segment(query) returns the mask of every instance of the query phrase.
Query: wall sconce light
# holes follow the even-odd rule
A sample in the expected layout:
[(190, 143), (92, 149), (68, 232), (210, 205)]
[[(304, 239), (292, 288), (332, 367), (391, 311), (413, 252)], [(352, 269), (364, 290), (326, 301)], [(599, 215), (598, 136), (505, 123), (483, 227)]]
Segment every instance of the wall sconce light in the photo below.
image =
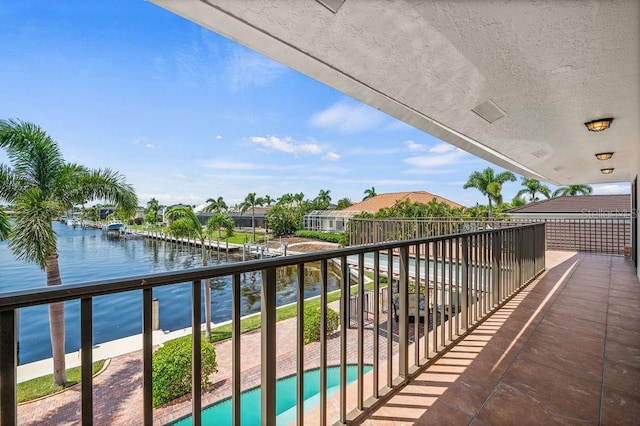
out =
[(612, 152), (602, 152), (604, 153), (599, 153), (595, 154), (595, 157), (599, 160), (607, 160), (611, 159), (614, 153)]
[(584, 123), (588, 130), (593, 132), (597, 132), (605, 130), (609, 128), (613, 120), (613, 118), (600, 118), (602, 119), (593, 120), (589, 122)]
[(614, 170), (614, 168), (602, 168), (604, 169), (600, 169), (601, 173), (606, 174), (611, 174)]

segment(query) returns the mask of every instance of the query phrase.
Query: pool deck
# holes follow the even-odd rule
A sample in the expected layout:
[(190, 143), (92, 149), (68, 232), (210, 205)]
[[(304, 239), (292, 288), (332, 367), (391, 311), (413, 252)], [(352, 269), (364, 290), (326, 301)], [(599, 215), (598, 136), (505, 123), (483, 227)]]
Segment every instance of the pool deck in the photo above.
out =
[[(563, 252), (547, 252), (547, 271), (448, 353), (362, 422), (367, 425), (430, 424), (534, 424), (638, 424), (640, 417), (640, 285), (630, 261), (622, 257)], [(94, 379), (94, 420), (96, 424), (138, 425), (142, 422), (141, 355), (140, 350), (112, 357), (110, 365)], [(78, 387), (43, 399), (18, 406), (19, 424), (80, 425), (80, 393)], [(256, 331), (242, 336), (242, 388), (247, 389), (260, 384), (260, 332)], [(230, 395), (231, 345), (229, 341), (216, 344), (219, 371), (212, 378), (214, 385), (212, 390), (203, 394), (203, 407)], [(295, 318), (277, 323), (278, 378), (295, 373)], [(190, 400), (185, 400), (154, 410), (154, 424), (164, 424), (190, 413)], [(319, 366), (318, 343), (305, 346), (305, 368)], [(339, 359), (339, 338), (331, 338), (328, 347), (329, 364)], [(349, 363), (356, 360), (355, 345), (349, 345)], [(313, 425), (315, 416), (311, 413), (304, 423)], [(371, 359), (370, 344), (364, 358)], [(386, 340), (381, 336), (381, 347), (386, 347)]]

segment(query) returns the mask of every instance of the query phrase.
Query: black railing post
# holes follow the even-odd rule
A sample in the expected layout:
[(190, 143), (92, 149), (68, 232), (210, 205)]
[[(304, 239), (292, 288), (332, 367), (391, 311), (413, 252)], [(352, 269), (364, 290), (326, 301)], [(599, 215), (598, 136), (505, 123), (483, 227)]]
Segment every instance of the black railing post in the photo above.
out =
[(202, 287), (201, 280), (194, 280), (192, 283), (192, 426), (201, 426), (201, 370), (201, 336), (202, 338), (201, 327), (202, 322), (201, 315), (201, 289)]
[(275, 386), (276, 380), (276, 304), (276, 267), (270, 267), (262, 271), (261, 304), (261, 411), (261, 423), (268, 426), (276, 424), (276, 390)]
[[(399, 255), (400, 266), (399, 289), (398, 293), (399, 299), (399, 310), (400, 312), (398, 324), (399, 328), (398, 332), (399, 336), (399, 376), (405, 380), (408, 376), (408, 345), (409, 339), (408, 335), (409, 331), (408, 322), (408, 307), (409, 309), (408, 298), (409, 270), (409, 256), (408, 247), (402, 245)], [(415, 320), (418, 321), (416, 312), (416, 316)]]
[(350, 322), (350, 314), (349, 310), (350, 298), (350, 271), (347, 262), (347, 258), (343, 256), (341, 260), (342, 284), (341, 286), (340, 305), (340, 378), (339, 382), (340, 388), (340, 423), (346, 423), (347, 407), (346, 403), (347, 373), (347, 333)]
[(468, 314), (468, 301), (471, 300), (471, 296), (473, 296), (469, 294), (469, 274), (468, 237), (464, 236), (462, 238), (462, 254), (461, 258), (462, 278), (462, 290), (461, 294), (462, 304), (462, 324), (465, 332), (469, 327)]
[(241, 275), (237, 273), (232, 276), (232, 424), (241, 424), (241, 343)]
[(153, 423), (153, 404), (152, 399), (153, 395), (152, 382), (152, 351), (153, 343), (152, 339), (153, 307), (152, 288), (145, 288), (143, 292), (143, 367), (143, 421), (146, 426), (151, 426)]
[(92, 298), (83, 298), (81, 301), (81, 401), (81, 408), (82, 424), (89, 426), (93, 424), (93, 394), (92, 371), (93, 363), (92, 348), (93, 344), (92, 315)]
[(17, 347), (16, 338), (17, 334), (16, 325), (17, 310), (14, 309), (0, 312), (0, 344), (0, 396), (1, 406), (0, 423), (2, 426), (17, 425), (17, 396), (16, 392), (17, 374)]

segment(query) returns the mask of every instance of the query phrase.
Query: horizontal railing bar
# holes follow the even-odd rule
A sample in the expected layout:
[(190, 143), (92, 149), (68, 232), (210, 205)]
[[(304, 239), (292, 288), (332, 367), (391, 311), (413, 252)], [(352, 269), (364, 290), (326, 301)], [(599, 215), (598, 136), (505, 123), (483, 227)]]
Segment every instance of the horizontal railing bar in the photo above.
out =
[[(40, 287), (0, 293), (0, 311), (70, 300), (112, 294), (126, 291), (139, 290), (168, 285), (191, 282), (204, 279), (262, 270), (267, 268), (289, 266), (301, 263), (309, 263), (314, 262), (386, 249), (390, 250), (402, 248), (421, 243), (436, 242), (449, 240), (456, 236), (477, 235), (503, 232), (504, 228), (471, 232), (373, 244), (364, 246), (353, 247), (267, 259), (255, 260), (197, 268), (176, 272), (152, 274), (126, 278), (97, 281), (86, 283), (68, 284), (56, 286)], [(541, 223), (517, 225), (522, 228), (527, 228), (537, 226)]]

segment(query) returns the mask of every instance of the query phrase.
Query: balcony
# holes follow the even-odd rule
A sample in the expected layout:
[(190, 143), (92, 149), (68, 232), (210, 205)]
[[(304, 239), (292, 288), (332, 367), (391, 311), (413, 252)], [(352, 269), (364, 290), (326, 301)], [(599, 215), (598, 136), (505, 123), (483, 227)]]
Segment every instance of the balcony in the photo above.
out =
[[(118, 281), (24, 291), (0, 296), (0, 391), (2, 424), (82, 423), (163, 424), (191, 414), (195, 425), (201, 423), (201, 408), (232, 395), (233, 423), (238, 424), (241, 417), (239, 399), (242, 391), (260, 385), (263, 391), (260, 407), (263, 424), (276, 424), (277, 379), (294, 374), (301, 379), (303, 371), (320, 367), (320, 382), (326, 384), (328, 366), (340, 366), (338, 393), (319, 392), (317, 407), (305, 413), (298, 407), (295, 414), (307, 424), (346, 423), (382, 424), (413, 423), (512, 423), (516, 418), (526, 423), (585, 422), (608, 424), (632, 423), (639, 411), (640, 287), (631, 262), (622, 257), (545, 251), (544, 225), (538, 224), (342, 249), (336, 251), (240, 263)], [(92, 365), (92, 297), (125, 291), (143, 291), (141, 350), (119, 358), (120, 364), (109, 367), (111, 372), (92, 379), (88, 367), (81, 386), (45, 400), (17, 406), (15, 398), (16, 370), (15, 311), (22, 307), (65, 300), (81, 300), (82, 366)], [(193, 397), (155, 410), (151, 405), (151, 355), (154, 349), (151, 327), (152, 295), (154, 287), (185, 282), (192, 288), (192, 299), (193, 331), (201, 330), (200, 310), (203, 278), (233, 276), (233, 338), (217, 345), (219, 369), (226, 379), (219, 381), (213, 389), (202, 390), (198, 381), (193, 381)], [(299, 303), (297, 319), (276, 322), (275, 283), (279, 267), (295, 265), (299, 282), (303, 282), (312, 263), (319, 264), (322, 315), (326, 319), (328, 307), (341, 312), (339, 332), (329, 335), (322, 326), (320, 342), (302, 344), (303, 306)], [(239, 334), (240, 275), (251, 271), (262, 271), (262, 327), (259, 333)], [(341, 283), (353, 282), (352, 292), (340, 291), (340, 300), (328, 303), (329, 264), (338, 264)], [(346, 381), (346, 365), (357, 365), (356, 380), (350, 384)], [(302, 402), (302, 380), (297, 379), (294, 398)], [(393, 277), (390, 298), (381, 276)], [(200, 358), (194, 356), (194, 376), (199, 376)], [(202, 334), (192, 333), (196, 354)], [(370, 269), (371, 288), (365, 289), (365, 274)], [(417, 288), (423, 298), (410, 295)]]

